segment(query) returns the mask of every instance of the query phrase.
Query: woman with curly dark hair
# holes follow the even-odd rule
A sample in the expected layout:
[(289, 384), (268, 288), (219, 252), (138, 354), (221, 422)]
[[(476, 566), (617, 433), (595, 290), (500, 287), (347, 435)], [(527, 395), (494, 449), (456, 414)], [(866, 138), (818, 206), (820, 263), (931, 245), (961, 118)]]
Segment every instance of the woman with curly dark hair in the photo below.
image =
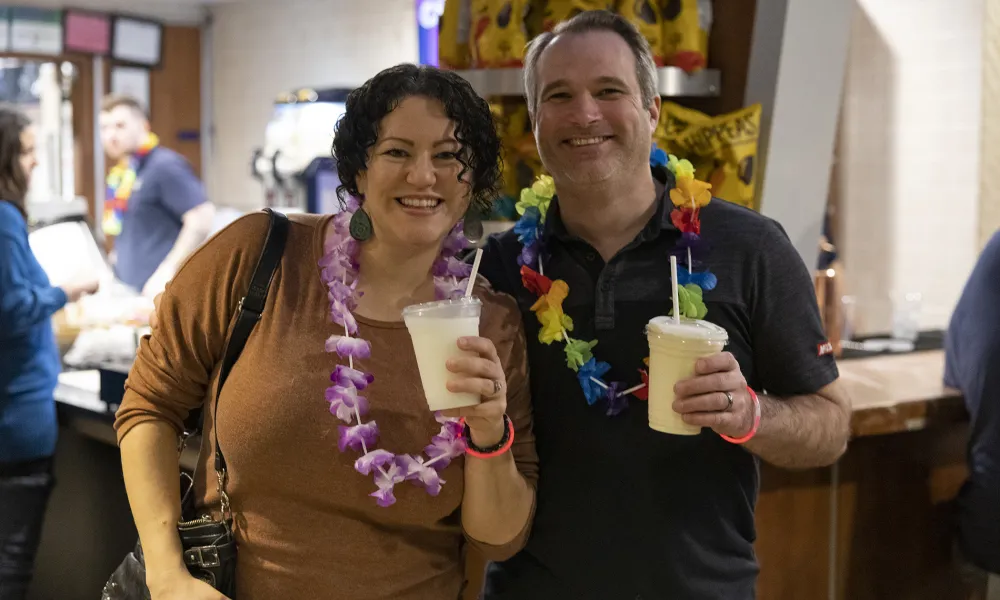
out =
[[(449, 391), (482, 399), (478, 405), (432, 413), (428, 408), (412, 342), (400, 314), (407, 306), (463, 296), (470, 268), (454, 256), (464, 241), (460, 230), (476, 230), (476, 215), (496, 197), (501, 170), (500, 145), (488, 105), (457, 75), (427, 67), (401, 65), (381, 72), (350, 95), (334, 141), (345, 211), (333, 216), (292, 216), (283, 258), (271, 284), (265, 310), (221, 391), (215, 419), (205, 410), (205, 437), (196, 485), (197, 505), (218, 515), (219, 498), (207, 444), (214, 430), (228, 466), (226, 490), (235, 523), (239, 599), (458, 599), (463, 589), (465, 544), (469, 542), (489, 558), (503, 560), (521, 548), (529, 531), (538, 466), (532, 433), (524, 336), (517, 304), (476, 279), (473, 296), (481, 301), (480, 335), (458, 339), (459, 356), (440, 366)], [(156, 325), (141, 345), (116, 421), (127, 489), (145, 555), (146, 579), (154, 600), (221, 598), (219, 593), (187, 573), (178, 536), (177, 435), (188, 412), (210, 402), (229, 326), (264, 243), (269, 217), (259, 213), (239, 219), (191, 257), (159, 299)]]

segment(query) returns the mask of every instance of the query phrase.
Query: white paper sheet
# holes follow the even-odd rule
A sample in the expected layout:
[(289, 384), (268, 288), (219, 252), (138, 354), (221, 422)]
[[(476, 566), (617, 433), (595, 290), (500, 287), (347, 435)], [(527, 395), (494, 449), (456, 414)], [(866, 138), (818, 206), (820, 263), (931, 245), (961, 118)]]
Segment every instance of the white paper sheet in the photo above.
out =
[(86, 224), (81, 222), (64, 222), (37, 229), (29, 235), (29, 243), (36, 258), (48, 276), (52, 285), (57, 286), (83, 281), (106, 281), (112, 279), (112, 274)]
[(88, 370), (86, 371), (66, 372), (59, 374), (59, 382), (54, 394), (55, 400), (59, 402), (99, 413), (106, 413), (108, 404), (100, 400), (100, 376), (98, 370)]

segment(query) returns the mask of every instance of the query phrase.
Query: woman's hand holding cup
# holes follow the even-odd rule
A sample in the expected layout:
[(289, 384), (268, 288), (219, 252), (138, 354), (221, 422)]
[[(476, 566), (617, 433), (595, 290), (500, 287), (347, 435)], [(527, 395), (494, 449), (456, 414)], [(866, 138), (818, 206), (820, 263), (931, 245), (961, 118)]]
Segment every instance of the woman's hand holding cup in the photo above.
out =
[(460, 375), (448, 381), (447, 386), (448, 390), (455, 393), (470, 393), (482, 396), (482, 402), (477, 405), (441, 411), (442, 415), (454, 418), (464, 418), (468, 426), (472, 444), (479, 447), (488, 447), (496, 445), (503, 438), (505, 426), (503, 417), (507, 408), (506, 387), (506, 377), (495, 346), (491, 340), (483, 337), (460, 337), (457, 342), (459, 349), (479, 355), (450, 358), (446, 365), (449, 372)]

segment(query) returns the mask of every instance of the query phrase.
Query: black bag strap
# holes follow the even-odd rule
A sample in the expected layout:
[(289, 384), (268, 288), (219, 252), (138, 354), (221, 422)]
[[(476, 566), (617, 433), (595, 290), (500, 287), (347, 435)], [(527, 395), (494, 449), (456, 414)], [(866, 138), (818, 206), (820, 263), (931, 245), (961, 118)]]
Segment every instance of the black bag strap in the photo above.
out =
[(254, 272), (247, 292), (238, 303), (236, 322), (226, 344), (213, 405), (213, 445), (215, 453), (215, 467), (224, 514), (229, 512), (229, 500), (224, 491), (227, 475), (225, 458), (218, 441), (216, 422), (218, 404), (223, 387), (230, 372), (240, 355), (252, 331), (263, 314), (268, 293), (273, 278), (282, 258), (288, 234), (288, 220), (286, 215), (265, 208), (270, 217), (269, 229), (265, 243)]

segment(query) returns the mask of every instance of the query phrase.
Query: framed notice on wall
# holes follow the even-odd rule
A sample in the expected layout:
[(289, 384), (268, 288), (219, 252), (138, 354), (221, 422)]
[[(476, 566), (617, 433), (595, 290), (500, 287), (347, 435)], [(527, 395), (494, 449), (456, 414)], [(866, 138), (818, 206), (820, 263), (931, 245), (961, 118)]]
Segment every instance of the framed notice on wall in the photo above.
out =
[(114, 60), (152, 68), (158, 67), (162, 59), (163, 29), (161, 24), (151, 21), (129, 17), (119, 16), (114, 19), (112, 26), (112, 46), (111, 55)]
[(31, 8), (10, 8), (10, 51), (36, 54), (57, 55), (62, 53), (63, 34), (62, 21), (62, 11)]
[(114, 66), (111, 71), (110, 89), (112, 94), (129, 96), (137, 100), (149, 115), (150, 109), (150, 74), (148, 69), (140, 67)]
[(64, 50), (68, 52), (77, 52), (101, 55), (109, 55), (111, 44), (111, 16), (106, 14), (69, 9), (65, 11), (63, 17), (63, 42)]

